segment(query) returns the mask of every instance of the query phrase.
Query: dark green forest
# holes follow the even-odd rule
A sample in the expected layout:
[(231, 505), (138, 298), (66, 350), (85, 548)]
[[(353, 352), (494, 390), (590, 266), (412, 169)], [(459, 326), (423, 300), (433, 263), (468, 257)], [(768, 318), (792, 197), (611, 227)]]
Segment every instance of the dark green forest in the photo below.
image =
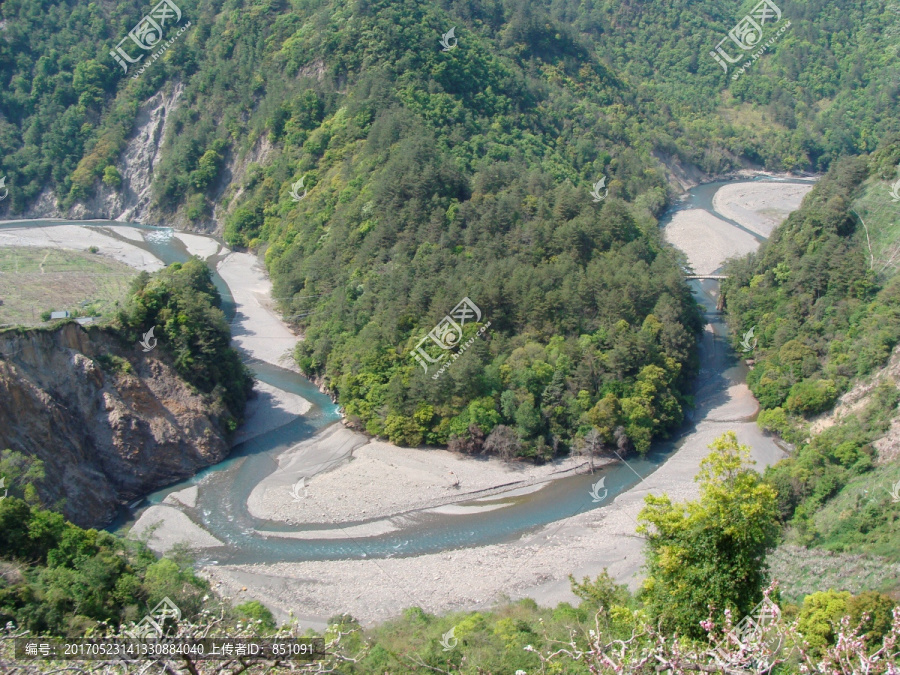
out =
[[(48, 188), (68, 207), (122, 181), (116, 166), (142, 103), (155, 92), (184, 87), (153, 183), (155, 209), (206, 226), (216, 201), (226, 204), (224, 235), (231, 244), (263, 251), (282, 311), (306, 333), (296, 355), (303, 372), (335, 392), (353, 424), (400, 444), (449, 444), (463, 451), (546, 458), (570, 448), (592, 425), (601, 430), (604, 443), (642, 452), (680, 423), (686, 409), (700, 319), (680, 274), (679, 260), (661, 245), (655, 225), (669, 197), (668, 176), (679, 166), (695, 166), (712, 175), (752, 163), (774, 170), (822, 170), (838, 156), (873, 150), (879, 137), (896, 130), (897, 77), (887, 40), (898, 17), (885, 2), (805, 2), (784, 6), (792, 27), (749, 76), (732, 83), (708, 53), (742, 14), (724, 3), (512, 2), (184, 0), (178, 6), (191, 26), (140, 78), (124, 72), (108, 53), (149, 8), (134, 1), (110, 5), (14, 0), (4, 3), (0, 70), (9, 81), (0, 94), (0, 154), (10, 187), (9, 212), (21, 210)], [(461, 343), (491, 324), (436, 381), (411, 356), (419, 341), (466, 296), (483, 312), (483, 322), (466, 326)], [(227, 185), (226, 164), (264, 147), (266, 160), (250, 166), (237, 184)], [(610, 192), (602, 203), (593, 202), (589, 189), (603, 176)], [(442, 52), (438, 38), (454, 26), (459, 45)], [(288, 193), (301, 176), (308, 194), (298, 205)]]

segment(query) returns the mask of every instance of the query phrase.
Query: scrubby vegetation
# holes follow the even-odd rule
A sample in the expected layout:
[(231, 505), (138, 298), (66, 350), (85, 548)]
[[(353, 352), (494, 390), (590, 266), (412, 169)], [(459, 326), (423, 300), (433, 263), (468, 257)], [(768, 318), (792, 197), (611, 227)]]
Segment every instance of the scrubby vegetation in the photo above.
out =
[[(867, 552), (900, 562), (900, 513), (892, 501), (890, 488), (900, 477), (895, 465), (881, 462), (872, 443), (888, 431), (900, 400), (897, 383), (886, 376), (856, 409), (842, 416), (839, 423), (811, 436), (809, 418), (832, 408), (838, 397), (858, 381), (884, 366), (900, 339), (900, 277), (890, 265), (878, 265), (871, 240), (884, 241), (886, 219), (873, 217), (866, 226), (857, 213), (859, 202), (871, 203), (874, 185), (883, 186), (884, 166), (900, 160), (900, 141), (892, 140), (870, 156), (841, 160), (815, 187), (800, 210), (790, 216), (758, 253), (728, 264), (729, 280), (724, 284), (730, 323), (737, 337), (754, 325), (758, 343), (748, 382), (763, 408), (758, 424), (797, 446), (790, 458), (769, 469), (766, 477), (778, 491), (778, 509), (792, 543), (843, 552)], [(879, 250), (891, 249), (886, 243)]]
[(45, 478), (42, 463), (6, 449), (0, 459), (0, 472), (6, 485), (0, 504), (0, 623), (12, 622), (17, 628), (43, 635), (72, 636), (90, 634), (103, 624), (117, 626), (139, 621), (146, 611), (168, 595), (188, 617), (199, 617), (209, 590), (209, 584), (194, 574), (188, 559), (158, 559), (144, 544), (92, 529), (86, 530), (67, 522), (60, 513), (42, 508), (36, 487)]

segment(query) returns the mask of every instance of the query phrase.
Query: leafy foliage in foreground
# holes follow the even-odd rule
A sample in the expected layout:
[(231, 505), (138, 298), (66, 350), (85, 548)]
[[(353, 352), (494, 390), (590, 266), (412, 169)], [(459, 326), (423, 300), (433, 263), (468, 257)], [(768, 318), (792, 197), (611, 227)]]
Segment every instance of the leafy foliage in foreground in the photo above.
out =
[(4, 450), (0, 456), (0, 472), (6, 488), (0, 498), (0, 624), (10, 624), (35, 634), (55, 636), (101, 635), (111, 626), (127, 626), (137, 621), (166, 596), (179, 607), (186, 621), (205, 619), (217, 612), (220, 620), (244, 622), (261, 630), (272, 631), (276, 627), (272, 614), (258, 602), (252, 601), (231, 608), (219, 599), (210, 600), (211, 591), (208, 582), (194, 573), (190, 558), (178, 550), (168, 557), (158, 558), (144, 543), (93, 529), (84, 529), (66, 521), (61, 514), (42, 508), (35, 485), (46, 479), (43, 464), (20, 453)]
[(0, 502), (0, 622), (13, 621), (16, 625), (41, 634), (62, 635), (80, 635), (104, 622), (117, 625), (139, 620), (144, 613), (165, 597), (170, 597), (189, 617), (199, 613), (208, 584), (193, 573), (189, 565), (166, 558), (158, 560), (146, 546), (97, 530), (85, 530), (65, 521), (62, 515), (33, 506), (14, 496), (9, 496)]
[(230, 328), (220, 307), (221, 299), (212, 282), (212, 272), (204, 262), (196, 257), (182, 264), (175, 263), (153, 275), (143, 272), (134, 280), (127, 304), (117, 315), (117, 327), (125, 340), (134, 344), (152, 328), (162, 350), (172, 355), (178, 374), (201, 391), (223, 399), (233, 417), (230, 426), (233, 431), (243, 415), (244, 405), (252, 387), (252, 377), (236, 351), (230, 345)]
[(674, 505), (667, 495), (645, 497), (647, 505), (639, 516), (639, 532), (648, 536), (647, 573), (641, 596), (651, 614), (658, 617), (661, 627), (687, 636), (700, 637), (701, 627), (697, 617), (709, 611), (720, 623), (725, 609), (740, 615), (746, 614), (758, 603), (767, 578), (766, 555), (776, 544), (778, 533), (775, 490), (750, 468), (750, 447), (738, 444), (735, 432), (729, 432), (711, 444), (712, 452), (702, 460), (700, 472), (695, 479), (701, 484), (699, 501)]
[[(371, 630), (362, 630), (356, 621), (345, 615), (332, 619), (324, 636), (324, 653), (313, 663), (262, 660), (251, 656), (222, 661), (191, 658), (157, 660), (164, 673), (190, 672), (196, 675), (234, 674), (236, 668), (245, 673), (336, 672), (357, 675), (376, 675), (436, 672), (478, 675), (524, 673), (614, 674), (655, 672), (656, 666), (684, 675), (695, 672), (747, 673), (772, 666), (777, 673), (817, 672), (838, 675), (898, 675), (900, 612), (886, 596), (855, 596), (833, 592), (814, 595), (802, 608), (769, 605), (775, 617), (763, 630), (748, 630), (728, 612), (722, 626), (703, 620), (703, 639), (693, 640), (661, 632), (621, 589), (613, 590), (602, 576), (577, 607), (562, 602), (556, 609), (542, 609), (529, 599), (489, 611), (437, 618), (412, 607), (400, 618)], [(236, 621), (220, 610), (179, 624), (173, 638), (220, 637), (297, 637), (301, 633), (293, 624), (272, 632), (253, 622)], [(64, 665), (70, 668), (89, 667), (92, 673), (109, 675), (140, 672), (148, 666), (146, 660), (98, 662), (13, 661), (11, 638), (29, 634), (10, 627), (0, 638), (0, 667), (13, 668), (24, 675), (55, 672)], [(610, 591), (627, 599), (627, 605), (611, 601)], [(113, 637), (118, 632), (108, 629), (97, 631), (96, 636)]]

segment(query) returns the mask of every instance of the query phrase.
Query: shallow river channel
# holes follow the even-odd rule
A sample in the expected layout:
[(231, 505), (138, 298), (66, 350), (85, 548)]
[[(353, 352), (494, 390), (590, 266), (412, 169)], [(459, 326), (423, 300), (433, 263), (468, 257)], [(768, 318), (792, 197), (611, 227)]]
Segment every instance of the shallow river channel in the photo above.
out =
[[(254, 487), (275, 469), (277, 455), (340, 420), (338, 407), (302, 375), (253, 359), (247, 362), (258, 380), (305, 398), (313, 404), (309, 412), (290, 423), (237, 445), (228, 459), (183, 482), (164, 488), (138, 503), (115, 524), (118, 529), (134, 522), (145, 507), (160, 503), (170, 493), (198, 485), (197, 505), (182, 510), (196, 523), (226, 545), (205, 550), (198, 562), (210, 564), (400, 557), (510, 541), (547, 524), (593, 509), (602, 509), (649, 474), (661, 469), (713, 405), (731, 385), (744, 382), (747, 368), (728, 345), (725, 323), (715, 308), (718, 295), (718, 281), (690, 281), (695, 296), (705, 310), (713, 333), (701, 342), (702, 371), (696, 382), (696, 409), (688, 413), (688, 420), (674, 440), (656, 443), (646, 459), (633, 458), (604, 467), (595, 474), (576, 475), (549, 482), (540, 490), (504, 497), (503, 493), (478, 500), (478, 506), (503, 504), (503, 508), (461, 515), (410, 512), (391, 519), (397, 530), (383, 536), (334, 538), (334, 530), (369, 522), (365, 518), (339, 526), (310, 524), (291, 526), (252, 517), (247, 510), (247, 499)], [(143, 231), (145, 242), (138, 244), (167, 264), (188, 259), (189, 253), (169, 229), (130, 225)], [(673, 211), (689, 208), (705, 210), (739, 227), (713, 210), (712, 197), (723, 182), (696, 187)], [(223, 308), (230, 319), (234, 316), (234, 305), (228, 287), (217, 273), (213, 278), (223, 298)], [(591, 497), (591, 486), (605, 476), (606, 497), (598, 502)], [(306, 532), (304, 540), (265, 536), (265, 532), (282, 532), (295, 530)], [(36, 227), (65, 224), (60, 222), (22, 221), (2, 227)], [(70, 224), (123, 227), (123, 223), (80, 222)], [(314, 539), (316, 529), (332, 530), (328, 538)], [(348, 490), (366, 490), (366, 485), (348, 486)], [(670, 212), (660, 225), (664, 228), (672, 216)], [(214, 270), (216, 258), (209, 259)]]

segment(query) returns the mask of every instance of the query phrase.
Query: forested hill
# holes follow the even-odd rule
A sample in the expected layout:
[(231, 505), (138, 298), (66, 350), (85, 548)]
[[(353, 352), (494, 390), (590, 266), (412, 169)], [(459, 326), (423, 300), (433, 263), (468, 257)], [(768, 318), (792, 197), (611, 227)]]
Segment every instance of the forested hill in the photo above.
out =
[[(791, 25), (750, 70), (734, 81), (708, 54), (757, 3), (703, 2), (507, 2), (182, 0), (164, 33), (168, 46), (162, 58), (123, 70), (108, 53), (152, 9), (150, 5), (11, 0), (2, 5), (0, 71), (7, 80), (0, 96), (0, 154), (10, 190), (7, 212), (21, 212), (50, 189), (64, 209), (123, 189), (139, 107), (159, 90), (175, 100), (165, 122), (167, 134), (152, 176), (152, 220), (201, 227), (212, 224), (213, 207), (229, 242), (264, 251), (282, 309), (307, 333), (297, 355), (302, 369), (336, 391), (351, 420), (398, 443), (454, 443), (462, 450), (548, 457), (594, 426), (604, 439), (645, 451), (651, 438), (679, 424), (694, 363), (692, 343), (701, 323), (674, 259), (659, 242), (655, 221), (669, 196), (668, 175), (694, 166), (710, 174), (755, 162), (772, 169), (819, 170), (841, 154), (871, 149), (886, 132), (897, 128), (895, 48), (890, 34), (900, 18), (885, 2), (784, 3), (783, 18), (766, 27), (765, 39)], [(412, 358), (418, 342), (467, 296), (483, 316), (464, 327), (463, 343), (491, 323), (437, 381)]]
[[(736, 342), (753, 327), (753, 369), (746, 380), (761, 404), (760, 427), (776, 432), (797, 447), (790, 457), (767, 470), (767, 477), (777, 489), (781, 517), (788, 526), (788, 543), (821, 546), (837, 551), (872, 553), (900, 561), (900, 522), (896, 515), (896, 494), (900, 481), (897, 440), (900, 321), (900, 230), (896, 219), (898, 204), (892, 197), (900, 154), (900, 137), (893, 137), (872, 155), (839, 160), (806, 198), (802, 208), (790, 216), (756, 255), (730, 262), (726, 270), (731, 276), (723, 286)], [(831, 410), (842, 393), (852, 393), (832, 423), (815, 416)]]

